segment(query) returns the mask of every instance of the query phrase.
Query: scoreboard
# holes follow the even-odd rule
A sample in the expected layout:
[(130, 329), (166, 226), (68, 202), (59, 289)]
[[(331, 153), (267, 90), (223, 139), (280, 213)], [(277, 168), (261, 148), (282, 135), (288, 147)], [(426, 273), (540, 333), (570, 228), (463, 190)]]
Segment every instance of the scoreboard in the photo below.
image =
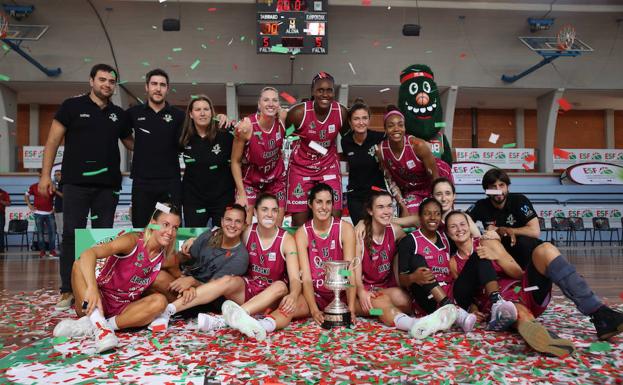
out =
[(271, 53), (292, 54), (328, 54), (327, 27), (328, 18), (327, 14), (328, 0), (256, 0), (257, 16), (257, 54)]

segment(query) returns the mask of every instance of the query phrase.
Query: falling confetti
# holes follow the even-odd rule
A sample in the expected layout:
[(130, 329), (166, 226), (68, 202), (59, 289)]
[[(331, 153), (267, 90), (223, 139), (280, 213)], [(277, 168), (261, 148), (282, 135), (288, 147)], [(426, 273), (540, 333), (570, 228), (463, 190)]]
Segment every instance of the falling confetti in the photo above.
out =
[(560, 107), (564, 112), (568, 111), (572, 109), (572, 105), (565, 99), (563, 98), (561, 98), (557, 101)]
[(381, 93), (385, 93), (384, 92), (390, 91), (390, 88), (384, 88), (378, 91)]
[(348, 62), (348, 64), (354, 76), (355, 75), (356, 75), (355, 69), (354, 68), (351, 62)]
[(10, 79), (10, 77), (6, 75), (2, 74), (0, 74), (0, 81), (9, 81)]
[(493, 133), (491, 133), (489, 139), (487, 140), (491, 143), (496, 144), (500, 136), (500, 135)]
[(295, 104), (296, 102), (296, 98), (295, 98), (286, 92), (284, 91), (282, 91), (279, 95), (290, 104)]
[(201, 60), (197, 59), (191, 64), (190, 68), (191, 70), (195, 70), (200, 63), (200, 61)]
[(559, 148), (555, 147), (554, 147), (553, 151), (554, 155), (560, 158), (565, 159), (569, 159), (569, 158), (571, 154), (568, 152)]
[(512, 148), (516, 147), (516, 143), (506, 143), (508, 144), (504, 144), (503, 143), (502, 148)]
[(13, 123), (14, 123), (14, 119), (10, 118), (6, 116), (3, 116), (2, 119), (8, 122)]
[(179, 47), (175, 47), (177, 48), (172, 48), (172, 51), (175, 52), (181, 52), (183, 49)]

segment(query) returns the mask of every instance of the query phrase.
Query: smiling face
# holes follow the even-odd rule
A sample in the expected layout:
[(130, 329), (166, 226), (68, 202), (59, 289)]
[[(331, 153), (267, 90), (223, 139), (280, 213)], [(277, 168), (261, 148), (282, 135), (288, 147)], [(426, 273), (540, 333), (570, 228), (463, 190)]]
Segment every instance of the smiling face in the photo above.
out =
[(382, 195), (375, 198), (372, 204), (372, 209), (368, 209), (368, 213), (372, 216), (373, 220), (382, 225), (383, 226), (388, 226), (391, 222), (393, 214), (393, 202), (391, 196), (386, 195)]
[(437, 231), (441, 222), (441, 211), (438, 204), (432, 201), (425, 204), (425, 206), (421, 209), (420, 220), (420, 225), (422, 229), (430, 233)]
[(370, 117), (366, 109), (361, 108), (354, 111), (351, 116), (350, 121), (350, 125), (354, 132), (361, 134), (366, 133), (369, 127)]
[(324, 190), (316, 193), (316, 194), (312, 201), (308, 204), (313, 214), (313, 218), (322, 221), (328, 220), (331, 216), (333, 207), (333, 199), (332, 194), (328, 191)]
[(164, 103), (168, 92), (168, 85), (167, 80), (164, 76), (158, 75), (154, 75), (150, 77), (150, 78), (145, 87), (149, 100), (154, 104), (158, 105)]
[(431, 69), (425, 65), (418, 64), (409, 66), (401, 72), (400, 78), (401, 84), (399, 90), (399, 96), (398, 107), (405, 116), (407, 129), (410, 135), (415, 135), (424, 140), (429, 140), (439, 132), (440, 128), (435, 127), (435, 122), (443, 122), (443, 116), (442, 109), (439, 97), (439, 92), (432, 73)]
[(102, 70), (96, 71), (95, 77), (90, 79), (90, 84), (92, 91), (99, 99), (103, 100), (107, 100), (113, 95), (116, 84), (116, 77), (114, 73)]
[(433, 196), (442, 206), (442, 210), (444, 213), (449, 211), (453, 209), (454, 204), (456, 195), (453, 191), (452, 186), (447, 182), (438, 182), (434, 187), (433, 192)]
[(245, 221), (244, 213), (242, 211), (235, 209), (230, 209), (225, 211), (224, 215), (221, 221), (221, 228), (223, 229), (223, 233), (225, 237), (231, 239), (235, 238), (240, 237)]
[(389, 140), (393, 142), (402, 142), (405, 134), (405, 122), (403, 117), (397, 114), (391, 114), (387, 119), (384, 125), (386, 134)]
[(271, 89), (265, 89), (261, 94), (258, 103), (258, 110), (261, 114), (266, 116), (273, 117), (277, 115), (279, 111), (280, 106), (279, 101), (279, 95), (275, 90)]
[(329, 109), (331, 104), (334, 100), (334, 84), (331, 80), (325, 79), (321, 79), (316, 81), (313, 87), (312, 94), (315, 103), (320, 109), (324, 110)]
[(180, 216), (175, 214), (160, 213), (157, 219), (152, 219), (149, 223), (160, 227), (152, 230), (152, 236), (159, 246), (166, 248), (175, 240), (179, 226), (180, 226), (181, 220)]
[(192, 105), (189, 113), (190, 117), (193, 121), (196, 127), (208, 127), (211, 121), (212, 117), (212, 110), (210, 105), (211, 104), (204, 100), (196, 100)]
[(447, 218), (446, 219), (446, 231), (448, 235), (456, 244), (460, 244), (464, 243), (469, 240), (471, 235), (468, 221), (464, 214), (456, 213)]
[(267, 229), (271, 229), (275, 227), (279, 211), (278, 203), (275, 199), (271, 198), (265, 198), (259, 203), (255, 209), (255, 212), (259, 225)]

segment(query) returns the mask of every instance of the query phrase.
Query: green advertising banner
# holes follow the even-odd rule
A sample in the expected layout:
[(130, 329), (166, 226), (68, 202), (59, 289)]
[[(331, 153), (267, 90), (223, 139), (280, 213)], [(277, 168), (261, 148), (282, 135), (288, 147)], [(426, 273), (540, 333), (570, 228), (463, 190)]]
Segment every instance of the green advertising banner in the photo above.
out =
[[(89, 229), (79, 229), (75, 230), (75, 259), (79, 259), (80, 254), (85, 250), (97, 244), (103, 244), (111, 241), (121, 235), (132, 232), (141, 232), (145, 229), (139, 229), (129, 228), (125, 229), (103, 228)], [(197, 237), (204, 232), (208, 230), (208, 228), (178, 228), (175, 244), (175, 249), (179, 251), (184, 241), (193, 237)]]

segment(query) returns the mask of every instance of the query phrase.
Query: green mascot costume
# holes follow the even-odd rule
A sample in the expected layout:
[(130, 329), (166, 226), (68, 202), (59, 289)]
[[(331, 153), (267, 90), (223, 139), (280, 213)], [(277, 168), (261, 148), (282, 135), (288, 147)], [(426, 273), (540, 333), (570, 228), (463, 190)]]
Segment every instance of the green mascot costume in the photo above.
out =
[(434, 156), (443, 160), (450, 166), (452, 162), (452, 152), (447, 139), (442, 130), (444, 126), (442, 109), (440, 97), (433, 73), (428, 66), (420, 64), (414, 64), (403, 70), (400, 75), (400, 82), (398, 107), (405, 117), (406, 133), (420, 138), (429, 142)]

